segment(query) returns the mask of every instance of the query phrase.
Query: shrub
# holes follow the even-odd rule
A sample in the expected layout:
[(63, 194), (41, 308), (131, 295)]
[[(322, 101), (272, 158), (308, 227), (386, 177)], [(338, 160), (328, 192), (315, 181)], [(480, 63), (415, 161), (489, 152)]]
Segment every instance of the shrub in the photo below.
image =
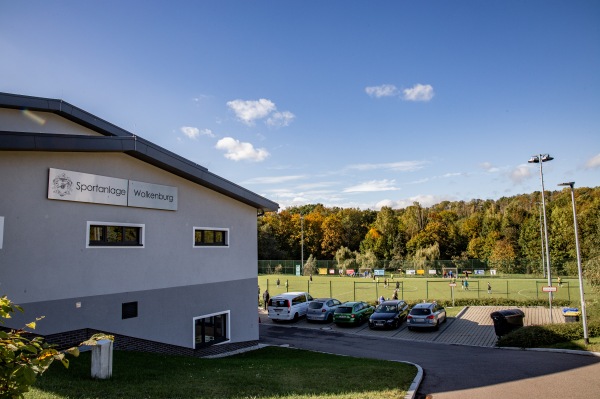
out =
[[(24, 393), (29, 391), (29, 387), (34, 383), (37, 377), (42, 375), (50, 366), (54, 360), (60, 361), (66, 368), (70, 362), (65, 357), (65, 352), (78, 357), (79, 352), (77, 348), (72, 348), (64, 352), (60, 352), (44, 341), (42, 337), (35, 336), (25, 329), (20, 330), (0, 331), (0, 398), (24, 398)], [(15, 311), (23, 312), (22, 308), (12, 303), (7, 297), (0, 297), (0, 323), (4, 323), (1, 319), (10, 318)], [(27, 329), (34, 330), (37, 322), (43, 318), (38, 318), (37, 320), (26, 325)]]
[[(549, 346), (558, 343), (577, 340), (583, 338), (583, 328), (582, 323), (566, 323), (564, 324), (556, 324), (541, 326), (528, 326), (515, 330), (506, 335), (499, 338), (496, 346), (507, 347), (513, 347), (528, 348)], [(588, 336), (593, 337), (600, 336), (600, 323), (588, 323)]]
[[(453, 305), (457, 307), (466, 306), (510, 306), (527, 307), (548, 306), (548, 300), (543, 298), (537, 299), (520, 300), (509, 298), (491, 298), (488, 297), (484, 298), (456, 298)], [(566, 307), (571, 304), (568, 300), (556, 299), (553, 302), (553, 306), (560, 307)], [(452, 307), (452, 300), (439, 300), (438, 303), (445, 307)]]

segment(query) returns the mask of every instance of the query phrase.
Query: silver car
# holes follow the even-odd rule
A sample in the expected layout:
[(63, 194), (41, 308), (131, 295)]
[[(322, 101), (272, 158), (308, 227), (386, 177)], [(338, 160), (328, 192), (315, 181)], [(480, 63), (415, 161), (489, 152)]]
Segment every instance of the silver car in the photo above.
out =
[(412, 308), (408, 314), (406, 322), (409, 330), (412, 330), (416, 328), (433, 328), (438, 331), (440, 324), (446, 322), (447, 318), (445, 308), (435, 302), (433, 303), (419, 303)]
[(341, 303), (340, 301), (334, 298), (317, 298), (310, 302), (308, 306), (307, 316), (306, 314), (307, 321), (322, 321), (333, 322), (333, 314), (336, 309)]

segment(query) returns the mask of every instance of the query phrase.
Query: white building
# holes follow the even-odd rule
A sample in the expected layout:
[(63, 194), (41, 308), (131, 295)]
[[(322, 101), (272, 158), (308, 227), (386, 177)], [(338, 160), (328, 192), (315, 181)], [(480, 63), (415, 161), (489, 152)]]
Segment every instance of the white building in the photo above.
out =
[(198, 355), (220, 352), (256, 344), (258, 338), (257, 293), (257, 214), (278, 209), (277, 204), (213, 174), (206, 169), (61, 100), (0, 93), (0, 293), (23, 307), (26, 312), (8, 320), (3, 327), (18, 328), (40, 316), (46, 317), (37, 324), (36, 332), (47, 337), (49, 341), (67, 345), (79, 342), (100, 331), (116, 335), (115, 348)]

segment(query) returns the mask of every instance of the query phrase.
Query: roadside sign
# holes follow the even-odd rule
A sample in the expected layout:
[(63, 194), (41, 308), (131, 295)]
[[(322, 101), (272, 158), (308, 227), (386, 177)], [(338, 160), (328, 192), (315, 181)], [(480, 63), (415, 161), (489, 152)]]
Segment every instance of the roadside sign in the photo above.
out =
[(542, 289), (543, 292), (555, 292), (557, 291), (557, 287), (555, 286), (543, 286)]
[(450, 283), (449, 286), (451, 287), (455, 287), (458, 285), (455, 283)]

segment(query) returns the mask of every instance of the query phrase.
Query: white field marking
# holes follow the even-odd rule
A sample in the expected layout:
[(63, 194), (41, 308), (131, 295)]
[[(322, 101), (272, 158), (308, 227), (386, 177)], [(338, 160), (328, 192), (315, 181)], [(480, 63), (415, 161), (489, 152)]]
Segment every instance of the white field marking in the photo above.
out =
[(525, 294), (524, 292), (530, 293), (530, 290), (528, 289), (523, 289), (518, 291), (518, 294), (527, 298), (532, 298), (534, 297)]

